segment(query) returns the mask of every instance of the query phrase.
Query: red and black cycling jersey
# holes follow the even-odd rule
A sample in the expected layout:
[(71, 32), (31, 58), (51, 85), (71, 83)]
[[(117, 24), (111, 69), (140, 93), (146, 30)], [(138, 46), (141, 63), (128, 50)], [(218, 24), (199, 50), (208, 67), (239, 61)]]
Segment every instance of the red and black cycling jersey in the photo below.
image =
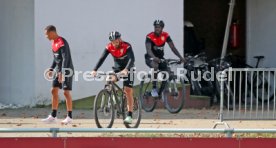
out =
[(58, 72), (62, 72), (62, 69), (65, 68), (69, 68), (73, 71), (74, 69), (72, 60), (71, 56), (70, 49), (68, 42), (63, 38), (62, 37), (58, 37), (57, 39), (52, 42), (52, 48), (54, 59), (51, 68), (52, 70), (56, 68), (57, 73)]
[(154, 55), (155, 56), (159, 58), (163, 58), (164, 54), (164, 47), (166, 42), (172, 42), (172, 40), (167, 32), (163, 32), (158, 36), (153, 32), (149, 33), (146, 37), (146, 44), (149, 43), (151, 44), (151, 49)]
[(97, 71), (98, 69), (103, 63), (108, 55), (110, 54), (113, 56), (115, 64), (115, 68), (121, 70), (122, 70), (125, 68), (129, 69), (134, 66), (134, 63), (135, 59), (133, 51), (131, 46), (129, 43), (122, 41), (119, 48), (114, 47), (112, 43), (109, 43), (106, 47), (103, 53), (95, 67), (94, 70)]

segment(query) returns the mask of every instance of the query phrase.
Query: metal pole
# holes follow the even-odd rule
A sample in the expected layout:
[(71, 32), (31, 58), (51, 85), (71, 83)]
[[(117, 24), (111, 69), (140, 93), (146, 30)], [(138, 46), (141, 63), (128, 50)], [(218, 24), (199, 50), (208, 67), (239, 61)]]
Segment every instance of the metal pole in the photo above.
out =
[(106, 128), (98, 129), (100, 128), (49, 128), (0, 128), (0, 133), (26, 133), (30, 132), (31, 133), (35, 132), (37, 133), (46, 132), (57, 133), (61, 132), (64, 133), (68, 132), (93, 133), (225, 133), (226, 137), (231, 138), (232, 138), (234, 132), (235, 133), (276, 133), (276, 129), (233, 129), (229, 128), (225, 129), (201, 129), (203, 128), (197, 129), (192, 129), (166, 128), (162, 129), (146, 128), (134, 129), (116, 128), (112, 129)]
[(229, 37), (230, 27), (232, 21), (233, 15), (235, 4), (235, 0), (230, 0), (229, 7), (230, 5), (229, 10), (227, 22), (225, 33), (223, 45), (221, 56), (222, 59), (225, 55), (226, 55), (228, 42)]
[(215, 123), (215, 125), (213, 127), (214, 130), (218, 125), (223, 125), (226, 127), (224, 128), (230, 129), (230, 127), (227, 123), (223, 121), (223, 113), (224, 97), (224, 88), (225, 90), (224, 85), (226, 84), (224, 84), (226, 80), (224, 80), (226, 75), (226, 70), (225, 70), (221, 72), (220, 77), (218, 81), (220, 84), (220, 108), (219, 119), (220, 121)]
[(232, 138), (234, 129), (228, 129), (224, 130), (226, 131), (226, 137), (228, 138)]
[(52, 133), (52, 137), (55, 138), (57, 137), (57, 134), (59, 130), (59, 128), (50, 128), (50, 132)]
[(222, 75), (221, 80), (219, 80), (220, 84), (220, 99), (221, 97), (220, 104), (220, 122), (223, 122), (223, 112), (224, 98), (224, 82), (226, 81), (222, 80), (224, 77), (225, 79), (226, 72), (224, 71), (223, 70)]

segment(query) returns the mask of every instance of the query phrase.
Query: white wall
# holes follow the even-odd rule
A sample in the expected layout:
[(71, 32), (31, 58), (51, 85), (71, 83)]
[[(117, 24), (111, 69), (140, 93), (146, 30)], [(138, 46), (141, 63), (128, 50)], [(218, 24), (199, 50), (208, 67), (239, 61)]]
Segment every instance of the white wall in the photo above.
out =
[(33, 0), (1, 0), (0, 3), (0, 52), (1, 50), (0, 59), (0, 67), (1, 71), (0, 84), (0, 103), (13, 103), (17, 104), (28, 105), (33, 100), (34, 96), (34, 68), (34, 35), (34, 5)]
[[(146, 34), (154, 30), (152, 24), (155, 19), (163, 19), (166, 25), (164, 30), (169, 32), (177, 47), (182, 54), (183, 44), (183, 0), (176, 0), (172, 1), (164, 0), (99, 0), (83, 0), (79, 1), (73, 0), (56, 0), (39, 1), (35, 1), (35, 52), (36, 64), (35, 68), (36, 72), (36, 94), (37, 100), (50, 100), (50, 91), (51, 83), (43, 79), (43, 71), (51, 65), (52, 57), (50, 42), (45, 39), (43, 34), (43, 30), (45, 26), (52, 24), (56, 26), (60, 35), (66, 38), (70, 45), (75, 69), (83, 71), (92, 70), (99, 58), (105, 46), (108, 42), (108, 33), (113, 30), (117, 30), (121, 32), (123, 40), (130, 42), (133, 46), (136, 58), (136, 65), (138, 70), (147, 69), (144, 60), (145, 47), (144, 43)], [(87, 82), (82, 79), (73, 83), (73, 98), (77, 99), (88, 96), (95, 95), (97, 91), (103, 87), (103, 83), (91, 82)], [(108, 70), (113, 65), (113, 61), (111, 55), (100, 70)], [(167, 52), (168, 57), (174, 57), (171, 52)], [(167, 45), (166, 50), (170, 50)]]
[(276, 1), (274, 0), (247, 0), (247, 58), (248, 62), (254, 65), (256, 61), (252, 57), (257, 55), (261, 55), (265, 56), (265, 60), (261, 63), (261, 66), (270, 67), (276, 67), (275, 56), (275, 52), (276, 48), (275, 44), (276, 36), (276, 31), (275, 27), (276, 25), (276, 21), (275, 17), (276, 11), (275, 7), (276, 5)]

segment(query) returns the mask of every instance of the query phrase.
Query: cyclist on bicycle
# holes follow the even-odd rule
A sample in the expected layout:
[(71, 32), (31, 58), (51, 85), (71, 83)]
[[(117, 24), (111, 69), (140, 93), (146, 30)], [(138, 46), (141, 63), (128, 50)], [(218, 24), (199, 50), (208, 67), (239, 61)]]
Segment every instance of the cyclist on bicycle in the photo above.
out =
[[(145, 61), (148, 67), (155, 69), (154, 70), (154, 80), (156, 80), (157, 76), (156, 70), (165, 71), (167, 71), (167, 67), (166, 63), (163, 63), (161, 59), (164, 59), (164, 47), (166, 42), (167, 42), (169, 46), (176, 56), (179, 57), (182, 62), (186, 61), (185, 60), (178, 51), (174, 45), (173, 41), (168, 33), (163, 31), (163, 29), (165, 25), (163, 21), (161, 20), (155, 20), (153, 24), (154, 26), (154, 32), (149, 33), (146, 37), (145, 46), (146, 44), (146, 49), (147, 53), (145, 55)], [(153, 80), (153, 88), (151, 94), (154, 98), (160, 96), (165, 84), (165, 81), (163, 81), (160, 89), (158, 93), (157, 86), (157, 82)]]
[[(109, 34), (109, 40), (111, 41), (106, 47), (103, 53), (91, 74), (95, 77), (97, 75), (97, 71), (110, 53), (113, 56), (115, 65), (113, 68), (114, 72), (117, 73), (119, 72), (121, 76), (127, 76), (123, 83), (124, 85), (124, 90), (127, 100), (127, 104), (128, 112), (127, 116), (124, 120), (124, 123), (129, 124), (133, 123), (132, 122), (132, 116), (134, 100), (133, 97), (133, 73), (130, 73), (134, 67), (134, 63), (135, 59), (133, 51), (131, 45), (121, 39), (121, 35), (118, 31), (114, 31)], [(114, 75), (111, 79), (111, 81), (117, 81), (117, 79)]]

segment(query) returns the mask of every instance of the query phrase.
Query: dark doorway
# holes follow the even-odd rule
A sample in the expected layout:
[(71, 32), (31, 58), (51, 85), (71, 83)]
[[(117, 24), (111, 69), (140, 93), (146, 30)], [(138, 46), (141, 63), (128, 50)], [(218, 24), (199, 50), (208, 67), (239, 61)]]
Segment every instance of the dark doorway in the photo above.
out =
[[(208, 58), (212, 58), (219, 57), (221, 54), (225, 30), (227, 19), (229, 8), (229, 4), (230, 0), (184, 0), (184, 20), (192, 22), (194, 26), (195, 33), (197, 38), (202, 42), (205, 47), (203, 51), (205, 51), (208, 57)], [(234, 11), (233, 19), (237, 19), (239, 24), (240, 32), (239, 31), (240, 44), (238, 48), (233, 49), (229, 46), (227, 51), (233, 53), (234, 55), (245, 56), (246, 42), (246, 4), (246, 0), (236, 0), (236, 3)]]

